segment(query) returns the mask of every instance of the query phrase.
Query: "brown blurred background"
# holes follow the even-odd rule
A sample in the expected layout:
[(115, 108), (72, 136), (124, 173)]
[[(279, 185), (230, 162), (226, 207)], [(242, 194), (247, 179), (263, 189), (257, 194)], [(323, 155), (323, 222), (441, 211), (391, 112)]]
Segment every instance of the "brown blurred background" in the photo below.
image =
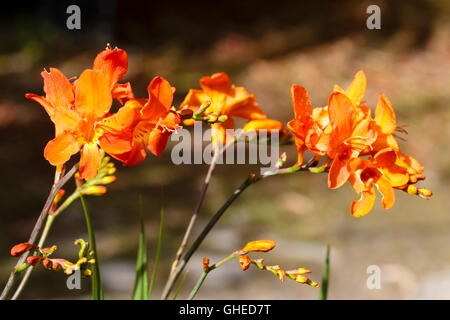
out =
[[(51, 186), (54, 170), (43, 157), (43, 147), (53, 136), (53, 126), (42, 108), (23, 97), (26, 92), (42, 93), (42, 68), (57, 67), (70, 77), (79, 75), (83, 69), (91, 67), (94, 58), (108, 43), (126, 50), (129, 56), (129, 71), (123, 80), (132, 82), (136, 96), (145, 97), (147, 84), (156, 75), (165, 76), (177, 89), (175, 104), (179, 103), (190, 88), (197, 88), (200, 76), (222, 71), (228, 72), (235, 84), (246, 86), (269, 116), (287, 123), (293, 116), (289, 93), (291, 83), (301, 84), (308, 89), (314, 106), (324, 106), (335, 83), (346, 88), (356, 71), (363, 69), (368, 77), (367, 104), (374, 107), (380, 92), (384, 92), (394, 105), (399, 125), (408, 125), (407, 142), (400, 142), (401, 148), (424, 164), (427, 180), (423, 183), (435, 193), (430, 202), (397, 191), (395, 206), (387, 212), (381, 208), (379, 194), (374, 210), (364, 218), (354, 219), (348, 208), (357, 196), (348, 185), (338, 190), (327, 190), (326, 175), (300, 174), (270, 178), (250, 188), (228, 211), (188, 265), (189, 273), (180, 297), (185, 298), (200, 275), (202, 257), (206, 256), (215, 262), (252, 240), (270, 238), (279, 244), (273, 252), (262, 255), (268, 264), (279, 264), (287, 268), (302, 266), (313, 270), (312, 279), (320, 281), (327, 242), (332, 246), (329, 298), (334, 299), (449, 299), (450, 295), (449, 139), (450, 129), (450, 3), (446, 1), (287, 1), (263, 2), (255, 0), (217, 3), (212, 1), (127, 1), (81, 1), (36, 2), (6, 7), (0, 12), (0, 161), (1, 165), (0, 204), (0, 284), (4, 284), (16, 260), (9, 256), (9, 250), (16, 243), (26, 241)], [(129, 298), (133, 287), (138, 234), (138, 195), (144, 198), (151, 269), (153, 262), (158, 228), (162, 186), (165, 200), (164, 243), (154, 298), (158, 297), (174, 255), (194, 208), (207, 169), (206, 165), (173, 165), (170, 160), (170, 144), (161, 158), (151, 156), (140, 166), (118, 168), (118, 181), (110, 186), (107, 196), (87, 199), (96, 231), (106, 299)], [(209, 276), (197, 298), (207, 299), (316, 299), (319, 290), (289, 281), (282, 283), (270, 274), (253, 269), (242, 272), (236, 262), (231, 262)], [(250, 171), (258, 170), (258, 166), (222, 165), (216, 169), (196, 228), (195, 235)], [(77, 203), (57, 219), (46, 244), (58, 244), (57, 256), (72, 259), (76, 256), (75, 238), (87, 237), (81, 206)], [(89, 298), (89, 280), (82, 280), (82, 290), (68, 290), (65, 285), (66, 275), (39, 269), (34, 272), (22, 298)], [(77, 3), (81, 9), (81, 30), (68, 31), (66, 7)], [(381, 7), (381, 30), (368, 30), (366, 7), (375, 3)], [(381, 290), (368, 290), (366, 269), (370, 264), (381, 267)], [(295, 161), (295, 147), (284, 147), (291, 161)]]

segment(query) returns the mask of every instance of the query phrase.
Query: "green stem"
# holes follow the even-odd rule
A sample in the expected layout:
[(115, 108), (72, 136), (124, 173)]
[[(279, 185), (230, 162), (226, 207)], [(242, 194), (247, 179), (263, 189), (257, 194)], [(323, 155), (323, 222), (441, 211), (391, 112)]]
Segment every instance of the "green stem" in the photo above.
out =
[(90, 215), (87, 208), (85, 201), (82, 195), (80, 193), (80, 198), (84, 213), (89, 237), (90, 246), (94, 252), (93, 257), (94, 255), (95, 263), (92, 268), (93, 269), (92, 282), (92, 296), (93, 300), (103, 300), (104, 298), (100, 272), (99, 262), (98, 257), (96, 244), (95, 233), (92, 226), (91, 221)]
[(188, 300), (192, 300), (195, 296), (202, 285), (208, 274), (208, 272), (207, 271), (203, 271), (202, 275), (193, 289), (190, 294), (188, 298)]
[(218, 268), (224, 264), (230, 261), (239, 256), (239, 254), (235, 253), (234, 253), (217, 263), (203, 270), (203, 272), (200, 278), (188, 297), (188, 300), (192, 300), (196, 295), (201, 287), (208, 274), (212, 271)]
[(239, 188), (234, 191), (232, 195), (210, 220), (201, 233), (180, 261), (176, 270), (170, 275), (162, 294), (161, 299), (167, 299), (175, 283), (189, 260), (211, 230), (225, 212), (238, 197), (244, 191), (251, 185), (267, 177), (279, 174), (286, 174), (304, 171), (304, 170), (308, 170), (317, 163), (315, 156), (308, 161), (308, 162), (303, 165), (295, 165), (291, 167), (277, 170), (273, 172), (268, 171), (263, 175), (256, 176), (255, 174), (250, 174), (248, 178), (243, 182)]
[(201, 244), (210, 231), (215, 225), (228, 208), (239, 196), (246, 188), (260, 180), (262, 177), (257, 177), (253, 174), (251, 174), (238, 189), (236, 189), (232, 195), (213, 217), (211, 219), (197, 238), (191, 247), (186, 253), (180, 261), (178, 267), (169, 279), (164, 290), (162, 295), (162, 299), (167, 299), (168, 296), (180, 274), (184, 269), (187, 263), (198, 248)]
[[(29, 238), (28, 243), (33, 243), (35, 242), (39, 232), (41, 230), (43, 222), (48, 213), (50, 209), (54, 199), (58, 192), (76, 172), (78, 168), (78, 164), (75, 164), (70, 171), (66, 173), (63, 177), (57, 180), (53, 185), (50, 191), (49, 195), (47, 199), (36, 223)], [(18, 261), (16, 265), (11, 273), (6, 285), (0, 297), (0, 300), (5, 300), (9, 297), (11, 290), (19, 279), (19, 275), (22, 270), (19, 267), (24, 264), (28, 254), (23, 254)], [(54, 175), (58, 177), (58, 172)]]

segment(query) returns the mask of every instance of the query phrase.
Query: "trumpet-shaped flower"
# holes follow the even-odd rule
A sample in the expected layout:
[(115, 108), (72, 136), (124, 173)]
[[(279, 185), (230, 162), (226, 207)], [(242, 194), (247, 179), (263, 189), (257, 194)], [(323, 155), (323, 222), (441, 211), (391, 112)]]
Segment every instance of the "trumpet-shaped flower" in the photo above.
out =
[(55, 138), (48, 143), (44, 150), (44, 156), (52, 165), (59, 166), (68, 161), (71, 156), (81, 151), (80, 165), (79, 169), (81, 177), (87, 180), (94, 178), (101, 163), (101, 153), (98, 147), (99, 132), (96, 127), (97, 123), (107, 115), (111, 107), (113, 97), (121, 100), (133, 97), (129, 84), (123, 87), (117, 83), (127, 70), (127, 57), (126, 52), (120, 49), (114, 49), (108, 48), (96, 56), (93, 68), (85, 70), (73, 84), (57, 69), (51, 67), (50, 72), (44, 71), (41, 74), (44, 80), (44, 87), (45, 97), (27, 93), (26, 98), (36, 101), (42, 105), (55, 125)]
[[(226, 129), (234, 129), (235, 127), (233, 118), (235, 117), (250, 120), (259, 120), (266, 119), (266, 115), (260, 108), (257, 102), (255, 94), (249, 94), (244, 87), (237, 87), (232, 84), (228, 75), (222, 72), (214, 74), (210, 77), (205, 76), (200, 79), (201, 90), (191, 89), (180, 106), (180, 108), (189, 108), (196, 111), (200, 106), (210, 103), (208, 108), (205, 111), (206, 114), (210, 113), (220, 115), (225, 115), (229, 118), (225, 122), (211, 124), (214, 131), (213, 140), (222, 143), (226, 142)], [(273, 127), (273, 123), (260, 123), (257, 125), (268, 124), (268, 128)], [(192, 121), (186, 121), (185, 124), (192, 124)]]
[(102, 132), (99, 138), (100, 147), (108, 153), (128, 166), (135, 165), (143, 161), (146, 157), (146, 148), (156, 156), (160, 156), (165, 147), (170, 136), (174, 130), (178, 129), (181, 122), (180, 115), (171, 109), (173, 98), (173, 90), (168, 81), (160, 77), (155, 77), (148, 86), (149, 99), (134, 99), (128, 100), (125, 104), (117, 113), (102, 120), (97, 126)]

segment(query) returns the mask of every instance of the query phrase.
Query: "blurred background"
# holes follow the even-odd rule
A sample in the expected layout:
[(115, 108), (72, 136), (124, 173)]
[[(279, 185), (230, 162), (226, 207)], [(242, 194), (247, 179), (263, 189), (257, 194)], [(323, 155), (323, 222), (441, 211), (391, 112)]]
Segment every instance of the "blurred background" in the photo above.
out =
[[(175, 106), (182, 101), (189, 88), (199, 88), (199, 77), (221, 71), (229, 72), (234, 84), (248, 87), (268, 116), (286, 122), (293, 118), (289, 87), (295, 83), (307, 88), (314, 106), (324, 106), (335, 83), (345, 88), (358, 70), (363, 69), (368, 77), (367, 104), (374, 107), (381, 91), (393, 102), (399, 125), (408, 125), (407, 142), (399, 142), (403, 151), (423, 162), (427, 179), (423, 184), (435, 193), (429, 202), (397, 191), (395, 206), (387, 212), (381, 207), (379, 194), (374, 210), (358, 220), (350, 214), (350, 203), (358, 197), (348, 185), (337, 190), (328, 190), (326, 175), (301, 174), (273, 177), (251, 187), (228, 210), (188, 265), (189, 273), (179, 297), (185, 298), (201, 274), (203, 256), (215, 263), (252, 240), (271, 238), (279, 244), (272, 252), (254, 256), (289, 269), (301, 266), (313, 270), (311, 278), (320, 282), (327, 244), (332, 245), (329, 299), (450, 299), (450, 289), (449, 140), (450, 130), (450, 3), (446, 1), (279, 1), (263, 2), (254, 0), (216, 3), (212, 1), (127, 1), (45, 1), (3, 6), (0, 15), (0, 178), (0, 283), (3, 287), (16, 260), (8, 255), (12, 245), (27, 240), (51, 187), (54, 168), (43, 158), (43, 147), (54, 135), (53, 126), (42, 107), (24, 98), (25, 92), (43, 94), (42, 68), (57, 67), (70, 77), (79, 75), (83, 69), (91, 67), (94, 57), (109, 43), (127, 50), (130, 67), (122, 82), (131, 81), (136, 97), (146, 97), (147, 84), (156, 75), (165, 77), (177, 88)], [(165, 201), (164, 242), (154, 297), (158, 297), (167, 278), (170, 265), (195, 206), (208, 165), (175, 165), (170, 162), (170, 142), (162, 157), (149, 156), (145, 162), (135, 167), (119, 167), (116, 183), (110, 185), (106, 196), (87, 198), (96, 232), (106, 299), (130, 299), (134, 280), (139, 225), (138, 196), (143, 195), (151, 269), (153, 265), (158, 230), (162, 187)], [(319, 290), (291, 281), (281, 282), (271, 274), (251, 268), (243, 273), (236, 260), (209, 275), (197, 298), (209, 299), (316, 299)], [(193, 235), (198, 234), (202, 227), (246, 176), (259, 168), (245, 165), (218, 165)], [(67, 290), (65, 274), (36, 268), (22, 297), (36, 299), (90, 299), (90, 280), (82, 280), (82, 290)], [(46, 244), (58, 244), (56, 256), (73, 260), (78, 252), (72, 242), (79, 237), (88, 238), (80, 203), (75, 203), (57, 219)], [(66, 7), (77, 3), (81, 9), (81, 30), (67, 30)], [(368, 30), (366, 9), (371, 3), (381, 7), (381, 30)], [(369, 290), (366, 284), (370, 264), (381, 268), (381, 290)], [(283, 147), (291, 163), (296, 159), (295, 147)]]

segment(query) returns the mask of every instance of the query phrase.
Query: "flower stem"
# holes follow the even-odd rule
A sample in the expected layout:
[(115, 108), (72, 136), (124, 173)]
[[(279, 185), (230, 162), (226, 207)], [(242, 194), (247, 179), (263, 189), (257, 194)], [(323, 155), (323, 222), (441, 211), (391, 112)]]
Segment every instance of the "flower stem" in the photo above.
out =
[[(28, 281), (34, 268), (33, 266), (30, 266), (26, 271), (20, 283), (11, 299), (11, 300), (15, 300), (19, 297)], [(49, 214), (47, 217), (46, 223), (38, 244), (38, 247), (43, 247), (52, 225), (55, 219), (54, 215)]]
[(168, 296), (181, 272), (183, 271), (187, 263), (194, 253), (202, 243), (204, 239), (210, 231), (232, 203), (233, 203), (246, 188), (260, 180), (253, 174), (251, 174), (232, 195), (226, 202), (217, 212), (211, 219), (197, 238), (191, 247), (182, 258), (176, 270), (171, 276), (168, 281), (165, 287), (162, 295), (162, 299), (167, 299)]
[[(57, 193), (73, 175), (74, 175), (78, 168), (78, 163), (72, 167), (70, 171), (66, 173), (63, 177), (57, 180), (53, 185), (51, 189), (48, 197), (36, 223), (29, 238), (28, 243), (34, 243), (42, 227), (43, 222), (48, 213), (50, 209), (54, 199)], [(18, 269), (25, 261), (29, 254), (24, 254), (18, 261), (12, 272), (2, 293), (0, 297), (0, 300), (5, 300), (8, 298), (12, 288), (15, 284), (19, 278)]]
[(239, 256), (239, 254), (234, 253), (217, 263), (211, 266), (210, 266), (206, 269), (204, 269), (202, 275), (188, 297), (188, 300), (192, 300), (196, 295), (203, 283), (206, 278), (206, 277), (212, 270), (216, 269), (222, 265)]
[(83, 209), (85, 217), (88, 232), (89, 236), (89, 240), (90, 246), (94, 252), (93, 254), (95, 261), (95, 263), (92, 268), (93, 273), (92, 278), (92, 296), (93, 300), (103, 300), (104, 298), (102, 285), (98, 257), (96, 244), (95, 233), (92, 226), (90, 215), (87, 208), (85, 201), (82, 195), (80, 193), (80, 199)]
[(190, 248), (180, 260), (178, 267), (170, 276), (163, 291), (161, 298), (163, 299), (167, 299), (176, 281), (190, 259), (208, 234), (228, 208), (239, 196), (246, 189), (251, 185), (263, 179), (273, 175), (294, 173), (307, 170), (317, 163), (314, 158), (313, 158), (303, 165), (295, 165), (289, 168), (279, 169), (273, 172), (268, 172), (263, 175), (250, 174), (240, 187), (235, 190), (231, 196), (225, 203), (216, 213), (211, 219), (197, 238)]

